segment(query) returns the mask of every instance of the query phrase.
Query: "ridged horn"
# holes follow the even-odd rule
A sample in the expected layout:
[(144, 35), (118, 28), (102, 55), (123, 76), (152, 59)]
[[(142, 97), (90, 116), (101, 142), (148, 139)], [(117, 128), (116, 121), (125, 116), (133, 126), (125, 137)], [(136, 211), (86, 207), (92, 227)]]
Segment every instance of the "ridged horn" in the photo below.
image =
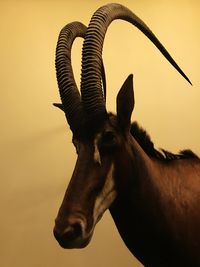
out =
[(120, 19), (124, 20), (129, 22), (135, 26), (147, 36), (160, 51), (165, 57), (184, 78), (191, 84), (190, 80), (180, 68), (165, 48), (160, 42), (154, 34), (144, 22), (131, 11), (127, 8), (119, 4), (109, 4), (99, 8), (92, 17), (87, 30), (83, 44), (82, 57), (81, 89), (81, 92), (84, 108), (88, 114), (95, 116), (99, 114), (105, 113), (105, 102), (102, 91), (101, 80), (101, 63), (103, 44), (106, 32), (108, 27), (113, 20)]
[(80, 37), (84, 38), (87, 28), (85, 25), (79, 22), (73, 22), (66, 25), (60, 32), (58, 39), (56, 50), (56, 72), (58, 85), (63, 109), (65, 113), (67, 120), (73, 133), (74, 132), (78, 131), (83, 112), (79, 90), (78, 89), (74, 77), (71, 62), (71, 49), (75, 38)]

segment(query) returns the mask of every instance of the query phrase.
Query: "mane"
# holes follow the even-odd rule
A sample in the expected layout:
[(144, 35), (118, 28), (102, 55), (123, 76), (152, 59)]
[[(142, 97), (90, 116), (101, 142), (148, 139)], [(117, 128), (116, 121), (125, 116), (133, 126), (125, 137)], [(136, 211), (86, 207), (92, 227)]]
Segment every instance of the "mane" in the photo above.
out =
[(190, 150), (182, 150), (177, 154), (172, 153), (166, 150), (162, 149), (159, 150), (155, 149), (154, 143), (152, 142), (150, 137), (146, 131), (142, 128), (139, 126), (137, 122), (133, 122), (131, 125), (131, 133), (135, 139), (143, 149), (149, 156), (160, 160), (166, 161), (171, 161), (179, 159), (195, 159), (193, 158), (199, 159), (199, 157), (194, 153)]

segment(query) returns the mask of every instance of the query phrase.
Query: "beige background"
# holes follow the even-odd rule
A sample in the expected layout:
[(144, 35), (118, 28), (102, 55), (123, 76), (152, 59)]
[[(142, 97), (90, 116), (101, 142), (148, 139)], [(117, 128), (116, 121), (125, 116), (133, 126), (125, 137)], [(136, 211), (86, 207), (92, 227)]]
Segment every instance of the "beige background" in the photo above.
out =
[[(121, 240), (108, 211), (96, 228), (94, 236), (89, 246), (82, 250), (64, 250), (59, 247), (53, 237), (52, 230), (56, 214), (73, 169), (76, 156), (71, 141), (71, 134), (62, 113), (52, 107), (52, 102), (59, 101), (54, 65), (54, 56), (57, 39), (60, 30), (66, 23), (76, 20), (82, 21), (87, 25), (93, 12), (108, 1), (80, 0), (47, 1), (15, 0), (0, 0), (0, 93), (1, 139), (0, 137), (1, 167), (0, 208), (1, 212), (0, 229), (0, 267), (62, 267), (66, 266), (75, 267), (100, 267), (113, 266), (118, 267), (141, 266), (128, 251)], [(108, 90), (108, 109), (115, 112), (115, 98), (119, 88), (129, 73), (134, 73), (135, 79), (136, 108), (132, 119), (139, 121), (141, 125), (147, 129), (156, 145), (176, 152), (180, 149), (189, 147), (200, 154), (199, 136), (200, 132), (200, 51), (200, 1), (172, 0), (168, 1), (154, 0), (119, 0), (132, 10), (146, 22), (174, 57), (193, 82), (193, 88), (173, 69), (143, 34), (127, 23), (120, 21), (114, 22), (109, 28), (104, 47), (104, 60), (106, 67)], [(73, 62), (78, 84), (80, 75), (81, 39), (74, 44), (73, 55)]]

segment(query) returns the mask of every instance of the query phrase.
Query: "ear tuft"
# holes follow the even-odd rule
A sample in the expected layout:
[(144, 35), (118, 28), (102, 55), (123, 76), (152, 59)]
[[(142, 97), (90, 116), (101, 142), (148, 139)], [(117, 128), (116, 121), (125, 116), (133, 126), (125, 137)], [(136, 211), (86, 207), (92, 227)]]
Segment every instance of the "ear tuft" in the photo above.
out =
[(119, 124), (123, 131), (127, 130), (130, 128), (130, 124), (131, 116), (134, 106), (134, 100), (133, 81), (133, 74), (130, 74), (125, 81), (120, 90), (117, 96), (117, 116)]

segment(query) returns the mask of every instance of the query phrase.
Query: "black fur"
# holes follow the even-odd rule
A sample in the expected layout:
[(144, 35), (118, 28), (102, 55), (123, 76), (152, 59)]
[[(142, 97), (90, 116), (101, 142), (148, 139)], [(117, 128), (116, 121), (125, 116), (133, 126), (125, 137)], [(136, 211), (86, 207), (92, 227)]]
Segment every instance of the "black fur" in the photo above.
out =
[(174, 154), (170, 152), (163, 149), (159, 150), (155, 149), (154, 144), (151, 140), (150, 136), (148, 134), (144, 129), (139, 126), (137, 122), (133, 122), (131, 125), (131, 133), (136, 140), (146, 153), (151, 157), (161, 160), (166, 161), (170, 161), (180, 159), (185, 159), (196, 158), (198, 159), (199, 157), (190, 150), (183, 150), (178, 153), (179, 154)]

